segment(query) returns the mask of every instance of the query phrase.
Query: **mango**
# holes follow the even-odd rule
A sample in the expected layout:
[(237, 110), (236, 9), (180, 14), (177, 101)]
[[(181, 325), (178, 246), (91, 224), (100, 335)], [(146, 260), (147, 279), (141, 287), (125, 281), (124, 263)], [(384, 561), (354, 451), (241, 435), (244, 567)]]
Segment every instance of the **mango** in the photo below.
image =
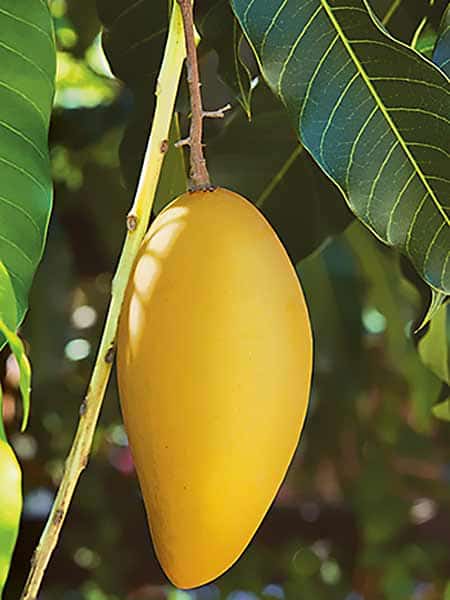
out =
[[(2, 423), (0, 423), (0, 599), (6, 582), (9, 570), (10, 563), (16, 542), (18, 532), (22, 506), (22, 491), (21, 470), (14, 453), (5, 438)], [(1, 408), (2, 405), (0, 397), (0, 419), (2, 419)]]
[(146, 508), (151, 534), (159, 561), (173, 585), (186, 589), (206, 584), (226, 571), (242, 554), (266, 514), (284, 478), (298, 442), (307, 410), (312, 368), (312, 337), (307, 308), (297, 275), (283, 247), (270, 225), (251, 203), (234, 192), (220, 189), (183, 194), (157, 216), (143, 241), (127, 288), (118, 334), (118, 381), (122, 412)]

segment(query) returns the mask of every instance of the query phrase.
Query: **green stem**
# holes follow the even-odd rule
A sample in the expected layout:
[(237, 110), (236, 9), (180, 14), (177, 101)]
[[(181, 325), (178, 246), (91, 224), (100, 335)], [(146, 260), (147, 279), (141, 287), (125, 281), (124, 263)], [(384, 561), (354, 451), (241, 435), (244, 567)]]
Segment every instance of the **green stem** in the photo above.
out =
[(264, 203), (274, 190), (279, 184), (303, 150), (303, 146), (300, 144), (298, 144), (278, 172), (272, 179), (260, 195), (258, 199), (255, 204), (258, 208), (262, 207)]
[(68, 457), (66, 461), (64, 473), (52, 509), (38, 545), (33, 556), (30, 572), (22, 594), (22, 600), (36, 600), (44, 574), (57, 541), (79, 478), (87, 463), (104, 395), (109, 379), (114, 358), (115, 342), (119, 318), (125, 292), (133, 265), (148, 224), (165, 153), (185, 54), (185, 44), (181, 14), (177, 2), (174, 2), (168, 37), (156, 89), (156, 107), (139, 183), (134, 202), (127, 219), (127, 234), (116, 273), (113, 281), (111, 302), (91, 379), (86, 396), (81, 407), (78, 428)]
[(400, 6), (402, 2), (402, 0), (394, 0), (382, 20), (382, 25), (387, 25), (394, 15)]

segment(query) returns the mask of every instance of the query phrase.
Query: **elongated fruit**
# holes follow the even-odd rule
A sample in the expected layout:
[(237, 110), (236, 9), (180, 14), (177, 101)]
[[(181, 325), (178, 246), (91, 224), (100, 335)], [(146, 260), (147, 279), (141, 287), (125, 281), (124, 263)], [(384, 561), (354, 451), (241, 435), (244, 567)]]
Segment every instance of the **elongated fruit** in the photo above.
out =
[[(11, 448), (4, 437), (3, 424), (0, 422), (0, 600), (2, 597), (2, 593), (8, 574), (10, 562), (14, 549), (18, 532), (22, 503), (21, 471), (16, 458)], [(2, 405), (0, 397), (0, 419), (2, 419), (1, 408)]]
[(308, 402), (312, 362), (312, 338), (306, 305), (297, 276), (276, 234), (255, 207), (239, 195), (220, 188), (213, 191), (189, 193), (178, 198), (156, 218), (142, 244), (127, 293), (120, 324), (118, 343), (118, 378), (123, 415), (146, 506), (152, 537), (160, 563), (173, 584), (182, 588), (196, 587), (218, 577), (239, 558), (262, 520), (282, 482), (299, 439)]

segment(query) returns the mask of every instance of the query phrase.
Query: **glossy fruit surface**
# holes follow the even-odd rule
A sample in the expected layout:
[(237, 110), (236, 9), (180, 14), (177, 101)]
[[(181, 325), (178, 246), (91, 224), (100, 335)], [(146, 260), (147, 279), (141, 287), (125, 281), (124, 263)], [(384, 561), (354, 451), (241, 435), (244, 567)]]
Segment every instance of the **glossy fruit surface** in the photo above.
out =
[[(16, 541), (22, 506), (21, 471), (14, 453), (2, 435), (0, 435), (0, 599), (2, 596), (2, 591), (8, 575), (9, 565), (12, 556)], [(0, 424), (0, 434), (3, 433), (3, 425)], [(0, 419), (2, 418), (0, 410)]]
[(122, 411), (147, 510), (152, 537), (160, 563), (173, 583), (180, 588), (196, 587), (218, 577), (241, 555), (266, 513), (286, 473), (300, 435), (308, 403), (312, 364), (312, 338), (307, 310), (298, 279), (286, 253), (269, 224), (251, 203), (234, 193), (220, 188), (213, 191), (184, 194), (167, 207), (154, 221), (141, 247), (127, 293), (120, 323), (118, 343), (118, 377)]

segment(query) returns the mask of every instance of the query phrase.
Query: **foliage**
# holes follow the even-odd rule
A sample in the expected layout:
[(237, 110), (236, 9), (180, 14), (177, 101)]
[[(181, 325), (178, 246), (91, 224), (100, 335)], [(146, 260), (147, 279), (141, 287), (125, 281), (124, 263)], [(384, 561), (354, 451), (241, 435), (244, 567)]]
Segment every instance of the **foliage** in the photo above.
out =
[(0, 90), (1, 124), (0, 132), (1, 172), (0, 220), (2, 227), (0, 246), (1, 259), (7, 270), (13, 286), (17, 305), (17, 313), (14, 328), (21, 322), (26, 311), (28, 294), (35, 269), (41, 257), (50, 214), (52, 190), (47, 145), (48, 128), (54, 91), (55, 56), (52, 26), (47, 6), (41, 2), (28, 5), (14, 3), (6, 0), (1, 3), (0, 19), (2, 34), (2, 85)]
[(444, 201), (448, 191), (448, 181), (442, 176), (448, 163), (450, 132), (448, 125), (448, 81), (442, 73), (405, 46), (386, 35), (366, 3), (360, 0), (330, 3), (326, 1), (306, 3), (299, 8), (296, 2), (258, 4), (244, 0), (234, 0), (233, 7), (258, 56), (264, 77), (286, 107), (297, 127), (302, 142), (322, 168), (341, 190), (353, 212), (381, 239), (406, 253), (425, 280), (437, 290), (446, 293), (450, 292), (450, 275), (447, 271), (448, 249), (450, 245), (450, 229)]
[(448, 75), (450, 75), (450, 6), (447, 6), (442, 18), (438, 33), (438, 37), (434, 49), (432, 57), (434, 62)]

